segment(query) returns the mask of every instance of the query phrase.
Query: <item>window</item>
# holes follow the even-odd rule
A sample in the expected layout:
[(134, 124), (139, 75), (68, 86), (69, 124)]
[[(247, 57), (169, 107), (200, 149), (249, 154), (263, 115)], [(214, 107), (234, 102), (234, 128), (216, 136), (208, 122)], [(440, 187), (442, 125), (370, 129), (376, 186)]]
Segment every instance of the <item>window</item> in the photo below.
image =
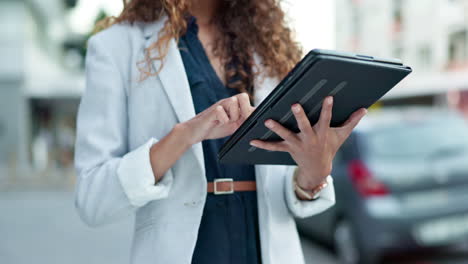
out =
[(466, 30), (462, 30), (464, 31), (459, 31), (451, 35), (449, 41), (449, 62), (450, 64), (454, 64), (462, 62), (467, 60), (468, 58), (467, 44), (468, 40), (468, 34)]
[(428, 46), (424, 46), (420, 48), (419, 52), (419, 56), (420, 64), (423, 69), (425, 69), (429, 68), (432, 62), (432, 51), (430, 47)]
[(394, 0), (393, 3), (393, 14), (394, 22), (400, 24), (401, 24), (402, 20), (402, 9), (403, 5), (402, 0)]

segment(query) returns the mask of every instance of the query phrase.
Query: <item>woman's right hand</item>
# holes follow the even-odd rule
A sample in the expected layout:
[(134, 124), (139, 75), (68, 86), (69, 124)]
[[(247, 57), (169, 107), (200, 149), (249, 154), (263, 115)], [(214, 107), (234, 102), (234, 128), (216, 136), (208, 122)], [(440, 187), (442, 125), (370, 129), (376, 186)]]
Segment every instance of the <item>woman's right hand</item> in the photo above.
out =
[(234, 133), (253, 111), (255, 108), (251, 106), (248, 94), (246, 93), (242, 93), (219, 101), (204, 111), (200, 113), (193, 118), (187, 121), (182, 124), (189, 132), (190, 137), (189, 142), (192, 145), (207, 139), (215, 139), (225, 137)]

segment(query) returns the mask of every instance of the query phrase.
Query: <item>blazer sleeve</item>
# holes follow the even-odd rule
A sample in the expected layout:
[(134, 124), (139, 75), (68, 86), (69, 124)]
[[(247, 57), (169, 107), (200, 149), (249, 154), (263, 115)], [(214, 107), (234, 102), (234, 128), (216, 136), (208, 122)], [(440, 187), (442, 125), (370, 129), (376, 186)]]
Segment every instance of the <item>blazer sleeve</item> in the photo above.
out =
[(285, 196), (286, 202), (290, 211), (294, 217), (301, 218), (305, 218), (322, 212), (333, 206), (335, 203), (335, 196), (333, 183), (333, 179), (330, 175), (326, 179), (328, 186), (323, 189), (320, 193), (320, 197), (315, 200), (311, 201), (307, 201), (299, 200), (295, 192), (294, 188), (294, 184), (293, 177), (296, 166), (288, 166), (286, 170), (285, 183), (284, 181), (285, 191)]
[(129, 152), (128, 144), (127, 96), (123, 74), (116, 66), (105, 45), (100, 42), (105, 42), (98, 34), (89, 40), (86, 62), (86, 88), (81, 101), (78, 113), (75, 164), (78, 177), (75, 193), (75, 204), (81, 218), (90, 226), (96, 226), (111, 222), (121, 216), (130, 214), (140, 207), (151, 201), (167, 197), (174, 178), (170, 169), (157, 184), (155, 182), (150, 162), (149, 153), (150, 147), (159, 140), (155, 138), (148, 139), (146, 143)]

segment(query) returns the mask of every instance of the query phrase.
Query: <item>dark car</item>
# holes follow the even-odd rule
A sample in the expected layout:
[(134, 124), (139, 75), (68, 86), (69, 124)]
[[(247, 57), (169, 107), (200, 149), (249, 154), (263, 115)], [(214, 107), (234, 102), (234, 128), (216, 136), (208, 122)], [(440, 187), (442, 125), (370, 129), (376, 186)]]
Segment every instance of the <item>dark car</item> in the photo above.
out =
[(337, 202), (335, 207), (319, 215), (297, 221), (299, 229), (302, 233), (333, 245), (342, 263), (378, 263), (380, 257), (385, 253), (405, 252), (417, 249), (447, 246), (468, 239), (468, 124), (460, 115), (446, 110), (428, 108), (383, 109), (369, 114), (361, 123), (342, 147), (335, 158), (333, 172)]

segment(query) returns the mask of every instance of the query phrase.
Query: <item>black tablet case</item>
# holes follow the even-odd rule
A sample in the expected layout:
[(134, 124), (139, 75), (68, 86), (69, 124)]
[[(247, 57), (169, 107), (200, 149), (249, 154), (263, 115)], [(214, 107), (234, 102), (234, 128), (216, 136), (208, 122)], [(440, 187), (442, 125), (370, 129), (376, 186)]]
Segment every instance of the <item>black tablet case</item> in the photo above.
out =
[(226, 142), (221, 149), (218, 155), (221, 163), (240, 164), (260, 164), (295, 165), (294, 161), (288, 153), (282, 152), (271, 152), (253, 147), (248, 143), (255, 138), (270, 141), (277, 141), (282, 139), (264, 126), (264, 121), (270, 118), (279, 122), (293, 131), (298, 132), (297, 123), (291, 111), (291, 104), (300, 103), (304, 108), (312, 124), (318, 121), (323, 100), (326, 96), (332, 95), (334, 99), (333, 115), (331, 125), (335, 127), (343, 124), (353, 112), (363, 107), (368, 108), (377, 101), (409, 74), (412, 72), (411, 68), (402, 64), (399, 60), (387, 60), (361, 55), (323, 50), (312, 50), (267, 97), (257, 108), (254, 112)]

